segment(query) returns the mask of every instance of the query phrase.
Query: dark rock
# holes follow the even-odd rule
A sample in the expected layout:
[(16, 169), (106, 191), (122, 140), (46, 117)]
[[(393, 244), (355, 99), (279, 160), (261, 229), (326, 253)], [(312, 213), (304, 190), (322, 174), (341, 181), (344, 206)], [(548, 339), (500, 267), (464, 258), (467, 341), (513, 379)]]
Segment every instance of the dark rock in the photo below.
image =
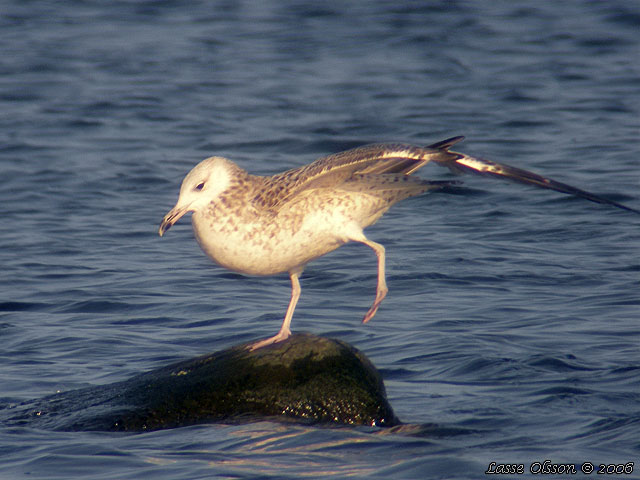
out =
[(11, 415), (7, 422), (14, 425), (23, 424), (45, 428), (72, 430), (142, 431), (213, 422), (252, 421), (264, 419), (340, 424), (391, 426), (399, 423), (386, 399), (384, 386), (378, 371), (363, 354), (345, 342), (306, 334), (294, 334), (286, 341), (251, 352), (243, 345), (178, 363), (136, 376), (126, 381), (57, 394), (3, 412)]

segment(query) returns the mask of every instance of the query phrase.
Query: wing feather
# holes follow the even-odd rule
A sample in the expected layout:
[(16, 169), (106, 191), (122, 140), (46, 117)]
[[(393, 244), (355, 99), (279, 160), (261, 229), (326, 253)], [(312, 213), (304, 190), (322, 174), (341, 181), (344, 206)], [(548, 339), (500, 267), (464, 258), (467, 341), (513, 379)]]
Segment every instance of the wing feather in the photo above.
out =
[[(354, 178), (365, 179), (367, 184), (375, 184), (375, 176), (408, 176), (431, 161), (448, 168), (455, 173), (470, 173), (503, 179), (576, 196), (597, 203), (604, 204), (640, 214), (640, 210), (634, 209), (604, 197), (522, 169), (449, 150), (453, 146), (465, 138), (461, 136), (456, 136), (424, 147), (399, 143), (384, 143), (367, 145), (321, 158), (307, 165), (269, 177), (262, 177), (263, 187), (254, 199), (256, 206), (267, 209), (273, 209), (287, 202), (304, 190), (317, 188), (340, 187)], [(419, 190), (418, 181), (408, 183), (413, 191)], [(381, 185), (388, 180), (380, 180)], [(359, 187), (351, 185), (351, 189)]]
[(444, 141), (435, 148), (396, 143), (371, 144), (323, 157), (305, 166), (290, 170), (264, 179), (265, 185), (255, 201), (267, 208), (274, 208), (286, 202), (300, 192), (310, 188), (336, 187), (352, 179), (354, 175), (394, 174), (409, 175), (435, 158), (442, 162), (454, 160), (462, 154), (450, 153)]
[(515, 167), (509, 165), (461, 154), (460, 157), (452, 161), (445, 160), (441, 161), (435, 160), (441, 165), (447, 167), (451, 170), (458, 173), (467, 173), (503, 179), (518, 183), (530, 185), (571, 195), (597, 203), (609, 205), (625, 210), (637, 213), (640, 213), (640, 211), (624, 205), (620, 203), (590, 192), (540, 175), (533, 172)]

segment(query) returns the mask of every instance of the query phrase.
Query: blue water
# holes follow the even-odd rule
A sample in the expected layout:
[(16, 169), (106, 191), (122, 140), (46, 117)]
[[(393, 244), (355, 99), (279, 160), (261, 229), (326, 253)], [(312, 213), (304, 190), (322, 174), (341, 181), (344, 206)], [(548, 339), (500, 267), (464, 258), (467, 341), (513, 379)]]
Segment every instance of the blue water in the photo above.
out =
[[(7, 0), (0, 3), (0, 198), (3, 225), (0, 231), (0, 405), (5, 407), (60, 391), (119, 381), (146, 370), (276, 333), (289, 298), (288, 277), (246, 278), (215, 266), (199, 251), (186, 217), (161, 239), (156, 230), (163, 215), (174, 205), (183, 175), (201, 159), (214, 154), (230, 157), (253, 173), (268, 174), (304, 164), (320, 156), (369, 142), (396, 141), (426, 144), (459, 134), (468, 136), (459, 150), (536, 171), (640, 209), (640, 5), (637, 1), (435, 2), (278, 2), (96, 1), (59, 2)], [(382, 372), (395, 414), (409, 426), (397, 431), (273, 424), (205, 425), (140, 434), (72, 433), (0, 426), (0, 479), (65, 479), (344, 478), (482, 478), (491, 461), (524, 464), (527, 473), (534, 462), (614, 464), (637, 462), (631, 478), (640, 476), (640, 216), (550, 192), (479, 178), (465, 177), (467, 189), (456, 195), (438, 193), (411, 199), (393, 208), (367, 235), (387, 247), (389, 294), (372, 323), (359, 324), (375, 291), (375, 255), (363, 245), (349, 245), (309, 265), (302, 278), (302, 295), (293, 323), (294, 330), (338, 337), (364, 351)], [(429, 165), (422, 176), (448, 180), (449, 174)]]

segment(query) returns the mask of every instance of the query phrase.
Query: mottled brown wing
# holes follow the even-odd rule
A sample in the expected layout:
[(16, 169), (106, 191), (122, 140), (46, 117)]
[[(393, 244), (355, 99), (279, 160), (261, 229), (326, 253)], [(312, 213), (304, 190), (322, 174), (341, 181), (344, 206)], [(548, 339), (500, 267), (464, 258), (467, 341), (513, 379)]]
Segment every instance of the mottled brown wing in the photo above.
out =
[(430, 161), (438, 159), (440, 162), (453, 161), (462, 155), (448, 152), (448, 148), (464, 137), (455, 137), (448, 140), (434, 144), (435, 148), (396, 143), (370, 144), (321, 158), (307, 165), (264, 179), (265, 184), (262, 192), (255, 199), (257, 203), (266, 208), (274, 208), (286, 202), (301, 191), (312, 188), (333, 187), (340, 185), (352, 178), (356, 174), (394, 174), (409, 175)]
[(601, 196), (537, 174), (526, 170), (448, 150), (465, 137), (457, 136), (423, 147), (406, 144), (372, 144), (342, 152), (319, 159), (310, 164), (272, 177), (264, 178), (264, 190), (256, 198), (265, 208), (276, 208), (304, 189), (342, 185), (355, 175), (376, 175), (393, 174), (410, 175), (430, 161), (445, 167), (456, 173), (470, 173), (498, 178), (551, 190), (575, 196), (597, 203), (605, 204), (636, 213), (640, 211)]

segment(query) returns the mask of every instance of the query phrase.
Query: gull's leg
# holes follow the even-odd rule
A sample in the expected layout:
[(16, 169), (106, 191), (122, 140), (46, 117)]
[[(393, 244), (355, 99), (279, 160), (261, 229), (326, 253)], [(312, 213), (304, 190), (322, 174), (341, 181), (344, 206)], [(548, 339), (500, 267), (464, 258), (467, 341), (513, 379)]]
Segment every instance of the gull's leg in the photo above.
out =
[(377, 255), (378, 263), (378, 276), (376, 293), (376, 297), (373, 304), (364, 317), (362, 321), (363, 323), (367, 323), (376, 313), (380, 304), (385, 297), (388, 291), (385, 278), (385, 250), (384, 246), (375, 242), (368, 240), (363, 234), (363, 238), (356, 240), (372, 248)]
[(289, 273), (291, 281), (292, 289), (290, 302), (283, 322), (279, 333), (272, 337), (255, 343), (248, 347), (251, 352), (262, 347), (285, 340), (291, 335), (290, 326), (293, 314), (301, 292), (301, 289), (299, 281), (299, 276), (302, 272), (302, 268), (297, 270), (291, 271)]

